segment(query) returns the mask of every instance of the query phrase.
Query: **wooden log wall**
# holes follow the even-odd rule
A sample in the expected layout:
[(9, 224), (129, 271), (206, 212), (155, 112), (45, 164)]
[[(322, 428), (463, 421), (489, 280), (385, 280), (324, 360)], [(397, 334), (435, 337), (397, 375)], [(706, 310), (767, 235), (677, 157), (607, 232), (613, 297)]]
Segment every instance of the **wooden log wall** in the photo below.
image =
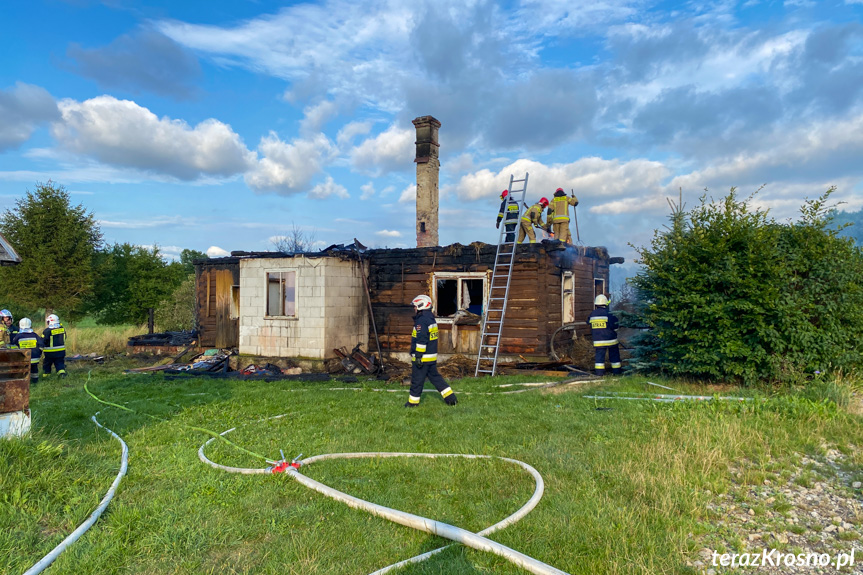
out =
[[(572, 270), (574, 277), (576, 320), (583, 321), (593, 308), (594, 278), (602, 278), (608, 286), (608, 255), (604, 248), (564, 247), (554, 242), (519, 245), (515, 261), (502, 337), (501, 353), (513, 355), (548, 356), (550, 337), (561, 324), (561, 273)], [(369, 269), (369, 287), (379, 339), (383, 352), (406, 352), (410, 349), (413, 309), (410, 302), (417, 294), (432, 294), (432, 283), (435, 272), (486, 272), (494, 265), (496, 245), (476, 243), (468, 246), (455, 245), (443, 247), (376, 250), (368, 251)], [(480, 325), (459, 325), (455, 348), (453, 348), (452, 325), (440, 324), (439, 353), (477, 353)]]
[(239, 276), (240, 270), (238, 258), (219, 258), (196, 262), (196, 315), (200, 346), (224, 348), (239, 347), (239, 318), (231, 318), (232, 286), (239, 285)]

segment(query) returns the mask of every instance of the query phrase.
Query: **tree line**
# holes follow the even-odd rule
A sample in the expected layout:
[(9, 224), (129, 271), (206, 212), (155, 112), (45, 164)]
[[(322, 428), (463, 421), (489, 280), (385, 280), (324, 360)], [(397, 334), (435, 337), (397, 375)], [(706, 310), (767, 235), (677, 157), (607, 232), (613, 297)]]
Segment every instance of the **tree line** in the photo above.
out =
[(100, 324), (141, 324), (147, 321), (149, 308), (155, 308), (158, 327), (167, 331), (194, 328), (194, 273), (193, 260), (208, 257), (204, 253), (187, 249), (181, 252), (179, 261), (166, 261), (157, 245), (151, 248), (124, 243), (105, 244), (96, 217), (81, 204), (73, 205), (65, 188), (49, 181), (28, 192), (0, 216), (0, 231), (23, 259), (19, 265), (0, 267), (0, 306), (10, 309), (16, 317), (38, 316), (48, 309), (70, 321), (91, 315)]

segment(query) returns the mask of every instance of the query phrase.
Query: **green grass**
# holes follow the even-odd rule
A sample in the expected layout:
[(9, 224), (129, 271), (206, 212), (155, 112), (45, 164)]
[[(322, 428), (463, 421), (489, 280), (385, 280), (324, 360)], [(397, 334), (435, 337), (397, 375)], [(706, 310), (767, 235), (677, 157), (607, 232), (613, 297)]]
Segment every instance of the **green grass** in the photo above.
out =
[[(493, 539), (572, 574), (685, 573), (712, 528), (707, 501), (730, 488), (729, 468), (743, 461), (771, 462), (779, 473), (792, 453), (817, 454), (825, 442), (850, 450), (860, 436), (860, 419), (833, 404), (798, 396), (779, 397), (768, 402), (676, 404), (582, 398), (584, 388), (558, 388), (515, 394), (471, 395), (465, 392), (499, 392), (495, 384), (529, 381), (524, 377), (479, 378), (452, 382), (460, 405), (448, 409), (436, 394), (425, 394), (419, 409), (404, 410), (405, 387), (393, 394), (371, 391), (382, 382), (360, 383), (361, 392), (326, 391), (333, 384), (214, 380), (206, 378), (167, 379), (158, 374), (126, 376), (104, 368), (93, 375), (88, 388), (102, 398), (140, 412), (131, 413), (97, 403), (82, 390), (87, 372), (75, 371), (66, 380), (41, 383), (33, 390), (34, 433), (28, 439), (0, 442), (0, 572), (21, 573), (49, 551), (90, 514), (109, 487), (119, 467), (120, 445), (88, 419), (98, 410), (100, 421), (123, 437), (130, 449), (129, 470), (105, 516), (51, 567), (51, 574), (156, 573), (270, 573), (343, 574), (367, 573), (448, 542), (377, 518), (314, 493), (284, 475), (249, 476), (224, 473), (199, 462), (196, 450), (209, 436), (190, 427), (203, 427), (218, 432), (238, 426), (228, 437), (239, 445), (274, 458), (283, 450), (288, 457), (338, 452), (383, 451), (486, 454), (518, 459), (535, 466), (545, 479), (545, 494), (538, 507), (520, 522), (492, 535)], [(533, 481), (524, 470), (500, 460), (390, 459), (320, 462), (301, 469), (304, 474), (362, 498), (478, 531), (514, 512), (532, 495)], [(499, 557), (457, 545), (425, 562), (402, 571), (411, 574), (525, 573)], [(258, 468), (266, 464), (219, 441), (206, 448), (210, 459), (228, 465)], [(645, 391), (645, 379), (625, 378), (590, 391)], [(650, 379), (687, 393), (712, 394), (715, 390), (689, 384)], [(290, 417), (261, 420), (284, 412)]]

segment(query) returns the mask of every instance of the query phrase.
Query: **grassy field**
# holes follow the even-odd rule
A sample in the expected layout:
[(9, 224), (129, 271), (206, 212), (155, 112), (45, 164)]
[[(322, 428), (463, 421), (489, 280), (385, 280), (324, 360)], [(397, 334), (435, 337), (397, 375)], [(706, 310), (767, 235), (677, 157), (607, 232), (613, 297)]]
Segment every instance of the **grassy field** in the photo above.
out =
[[(547, 487), (541, 503), (527, 517), (490, 538), (572, 574), (622, 573), (696, 573), (688, 564), (709, 541), (717, 520), (708, 503), (735, 486), (730, 469), (752, 461), (751, 482), (782, 481), (801, 453), (816, 458), (832, 447), (846, 455), (847, 472), (859, 481), (863, 474), (860, 417), (822, 397), (843, 397), (844, 390), (824, 386), (820, 392), (744, 403), (721, 402), (676, 404), (582, 398), (587, 393), (660, 391), (636, 377), (613, 380), (589, 389), (571, 386), (504, 395), (500, 384), (533, 381), (523, 377), (473, 378), (452, 382), (460, 405), (447, 408), (436, 394), (425, 394), (419, 409), (405, 410), (406, 389), (393, 393), (372, 391), (382, 383), (320, 383), (241, 381), (133, 375), (102, 367), (93, 371), (87, 387), (100, 398), (135, 410), (137, 414), (100, 404), (85, 393), (86, 370), (35, 387), (31, 401), (35, 430), (28, 439), (0, 443), (0, 573), (23, 573), (87, 517), (110, 486), (119, 468), (120, 445), (88, 419), (98, 411), (100, 421), (124, 438), (130, 448), (129, 471), (104, 517), (49, 569), (51, 574), (158, 573), (262, 573), (347, 574), (368, 573), (448, 542), (377, 518), (314, 493), (284, 475), (248, 476), (222, 472), (200, 463), (196, 451), (209, 437), (192, 426), (219, 432), (238, 426), (229, 438), (240, 446), (272, 458), (340, 452), (379, 451), (486, 454), (518, 459), (537, 468)], [(301, 472), (333, 487), (371, 501), (479, 531), (515, 511), (532, 495), (533, 481), (523, 469), (498, 460), (434, 460), (392, 459), (319, 462)], [(427, 561), (401, 571), (412, 574), (525, 573), (499, 557), (457, 545)], [(209, 459), (227, 465), (259, 468), (267, 464), (222, 442), (207, 447)], [(691, 394), (718, 390), (652, 379)], [(361, 391), (326, 390), (350, 385)], [(837, 541), (837, 551), (854, 541)]]

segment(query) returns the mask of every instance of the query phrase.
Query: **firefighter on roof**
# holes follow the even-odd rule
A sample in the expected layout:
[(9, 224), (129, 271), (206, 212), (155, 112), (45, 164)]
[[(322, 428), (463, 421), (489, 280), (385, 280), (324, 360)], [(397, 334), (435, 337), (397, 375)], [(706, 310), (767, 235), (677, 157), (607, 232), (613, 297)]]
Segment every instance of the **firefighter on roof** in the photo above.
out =
[(558, 188), (553, 197), (551, 206), (549, 209), (549, 216), (548, 220), (552, 221), (554, 237), (562, 242), (568, 243), (572, 243), (572, 239), (569, 228), (569, 224), (570, 218), (568, 209), (570, 205), (574, 207), (578, 205), (578, 199), (574, 196), (567, 196), (562, 188)]
[(65, 329), (60, 322), (58, 316), (54, 314), (49, 314), (46, 318), (47, 327), (43, 333), (43, 376), (48, 377), (51, 373), (52, 365), (56, 368), (57, 374), (62, 377), (66, 377), (65, 363)]
[(428, 295), (419, 295), (411, 301), (417, 314), (413, 317), (414, 323), (411, 344), (411, 360), (412, 365), (411, 382), (408, 401), (404, 407), (415, 407), (419, 404), (425, 380), (429, 380), (441, 394), (446, 404), (452, 406), (457, 404), (457, 397), (437, 368), (438, 328), (435, 317), (431, 310), (432, 302)]
[(518, 243), (522, 243), (525, 237), (529, 237), (530, 243), (536, 243), (535, 233), (533, 228), (536, 227), (550, 232), (550, 224), (542, 224), (542, 211), (549, 205), (549, 201), (543, 197), (535, 204), (528, 209), (523, 215), (521, 219), (518, 237)]
[(506, 236), (505, 241), (510, 243), (515, 241), (515, 231), (517, 223), (519, 211), (519, 207), (517, 203), (509, 194), (508, 190), (504, 190), (500, 195), (501, 203), (495, 228), (499, 228), (501, 220), (505, 218), (505, 226)]
[(30, 350), (30, 384), (34, 385), (38, 383), (39, 375), (39, 363), (42, 353), (43, 341), (41, 337), (32, 330), (32, 321), (28, 318), (22, 318), (19, 322), (20, 329), (13, 338), (12, 345), (22, 350)]
[(605, 358), (607, 349), (613, 375), (620, 375), (622, 371), (619, 348), (619, 343), (617, 337), (618, 319), (608, 309), (609, 300), (604, 294), (596, 296), (594, 304), (596, 309), (589, 315), (587, 322), (590, 327), (593, 344), (595, 351), (595, 370), (597, 376), (605, 376)]

